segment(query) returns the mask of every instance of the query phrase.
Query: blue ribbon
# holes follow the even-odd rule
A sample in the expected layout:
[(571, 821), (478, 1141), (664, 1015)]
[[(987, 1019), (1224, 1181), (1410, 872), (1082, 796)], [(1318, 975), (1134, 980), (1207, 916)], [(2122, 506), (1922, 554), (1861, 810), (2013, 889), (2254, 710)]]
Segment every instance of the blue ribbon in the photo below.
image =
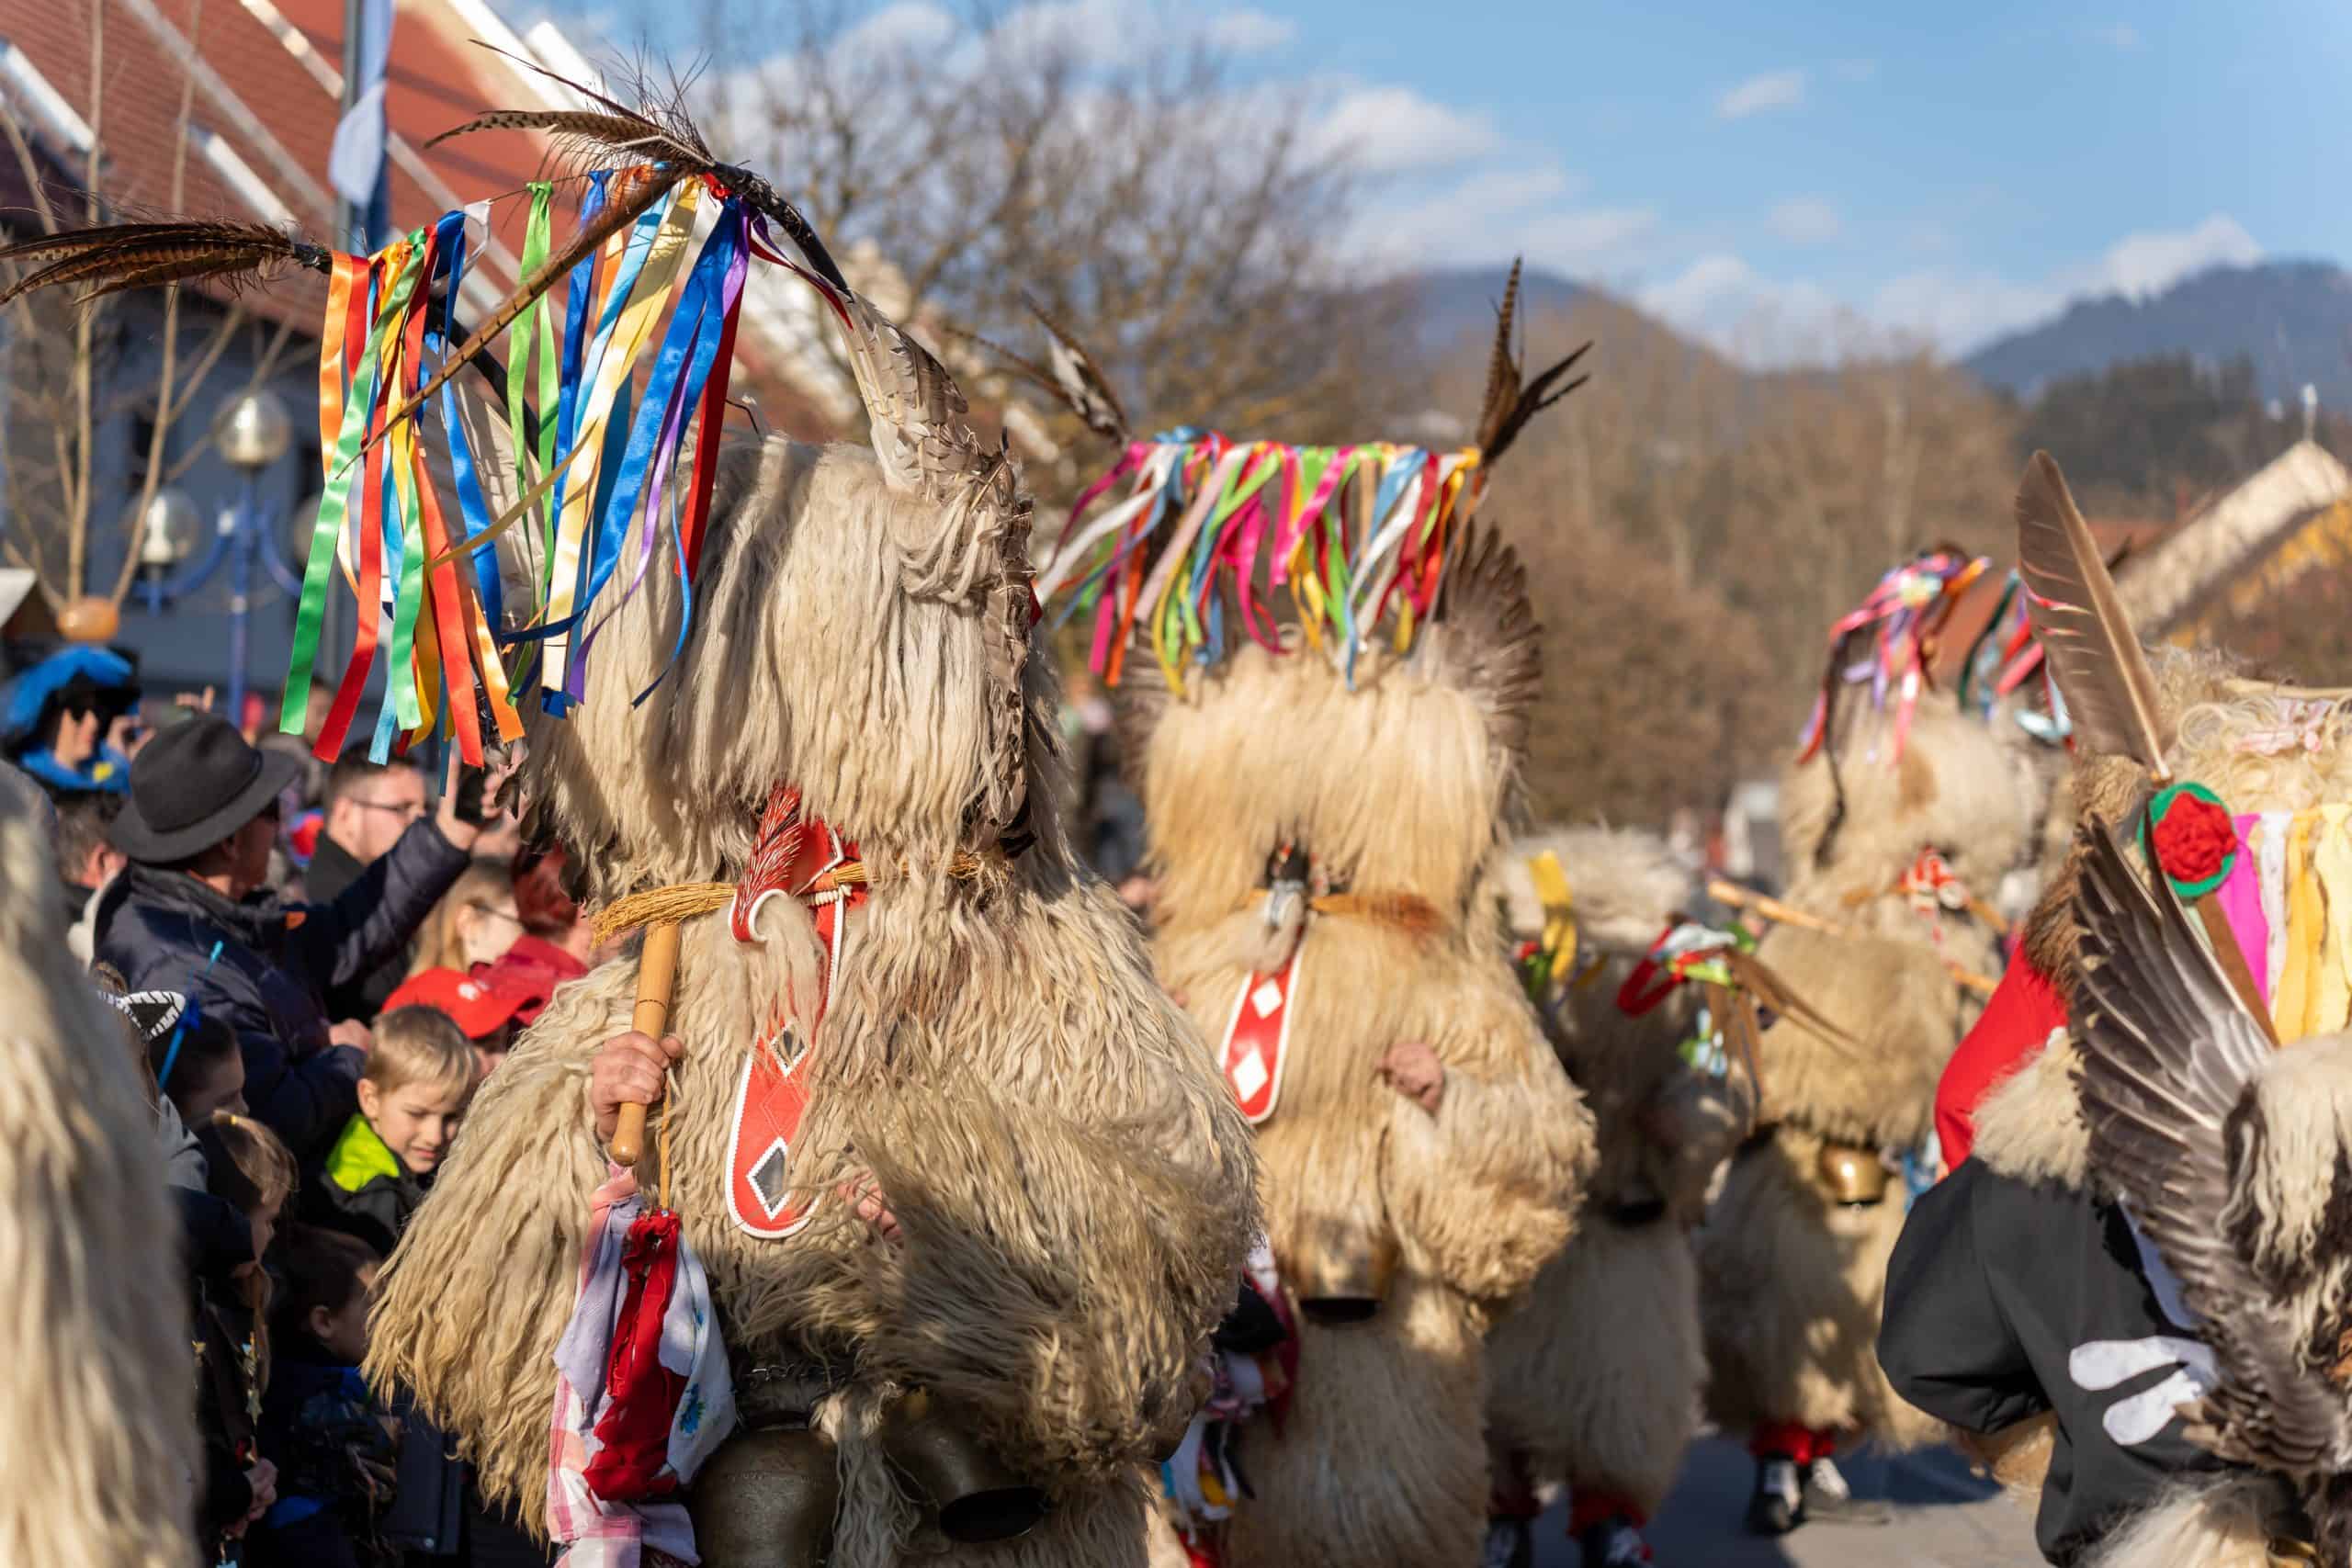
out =
[[(469, 544), (487, 531), (493, 522), (457, 409), (454, 379), (444, 384), (440, 396), (443, 422), (447, 439), (458, 497), (461, 539)], [(469, 548), (478, 598), (487, 623), (494, 632), (503, 625), (503, 588), (494, 545), (483, 544)], [(463, 225), (459, 226), (448, 286), (443, 299), (438, 332), (431, 334), (436, 347), (445, 354), (454, 344), (455, 310), (465, 264)], [(517, 472), (522, 469), (517, 453)]]

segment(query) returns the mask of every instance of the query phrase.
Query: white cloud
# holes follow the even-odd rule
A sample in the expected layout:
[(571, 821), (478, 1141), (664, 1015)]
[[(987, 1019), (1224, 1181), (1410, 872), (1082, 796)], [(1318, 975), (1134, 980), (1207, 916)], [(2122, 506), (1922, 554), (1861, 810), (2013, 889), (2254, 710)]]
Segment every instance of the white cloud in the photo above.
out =
[(1457, 264), (1501, 263), (1521, 255), (1534, 268), (1589, 276), (1617, 262), (1660, 226), (1660, 212), (1649, 206), (1578, 207), (1572, 204), (1588, 182), (1555, 164), (1480, 169), (1428, 194), (1380, 206), (1359, 221), (1349, 244), (1372, 265), (1410, 268), (1430, 265), (1431, 234), (1442, 235), (1446, 260)]
[(1394, 173), (1455, 166), (1499, 152), (1504, 140), (1490, 117), (1442, 104), (1403, 85), (1353, 85), (1345, 89), (1310, 132), (1309, 145), (1320, 153), (1343, 159), (1369, 173)]
[(2062, 309), (2068, 295), (2064, 288), (2049, 282), (2019, 282), (1987, 274), (1956, 273), (1941, 269), (1928, 269), (1897, 276), (1874, 289), (1868, 310), (1873, 321), (1933, 343), (1947, 355), (1962, 355), (1993, 337), (2045, 320)]
[(1764, 368), (1829, 363), (1847, 354), (1883, 352), (1908, 341), (1908, 334), (1892, 333), (1867, 320), (1828, 289), (1808, 279), (1777, 280), (1759, 275), (1744, 258), (1730, 253), (1713, 253), (1696, 259), (1679, 272), (1640, 289), (1634, 299), (1643, 309), (1745, 366)]
[(1498, 220), (1516, 220), (1538, 206), (1573, 197), (1587, 183), (1554, 164), (1528, 167), (1483, 169), (1430, 197), (1383, 213), (1382, 226), (1415, 231), (1419, 237), (1438, 229), (1457, 237), (1466, 226), (1491, 225)]
[(2119, 293), (2136, 300), (2164, 290), (2177, 281), (2215, 265), (2247, 265), (2263, 258), (2263, 248), (2233, 217), (2217, 212), (2189, 230), (2140, 231), (2126, 236), (2109, 248), (2097, 264), (2071, 272), (2062, 279), (2073, 293)]
[(1215, 48), (1237, 55), (1259, 55), (1275, 52), (1288, 46), (1295, 38), (1299, 28), (1295, 21), (1247, 7), (1223, 13), (1211, 20), (1204, 32), (1208, 42)]
[(1804, 71), (1792, 70), (1759, 74), (1738, 84), (1718, 98), (1714, 110), (1718, 118), (1728, 120), (1745, 118), (1758, 113), (1800, 106), (1805, 99), (1806, 77)]
[(1661, 216), (1654, 207), (1634, 206), (1555, 211), (1532, 216), (1519, 226), (1515, 252), (1525, 254), (1532, 265), (1572, 273), (1585, 273), (1657, 231)]
[(943, 7), (924, 0), (895, 0), (842, 33), (837, 46), (857, 56), (890, 54), (899, 51), (941, 49), (956, 39), (963, 30), (961, 21)]
[(1826, 243), (1838, 238), (1843, 230), (1838, 209), (1829, 200), (1815, 196), (1786, 199), (1774, 206), (1768, 216), (1770, 228), (1780, 238), (1791, 243), (1807, 245)]
[(1641, 305), (1674, 323), (1694, 322), (1721, 308), (1723, 304), (1752, 291), (1758, 282), (1753, 269), (1740, 257), (1725, 253), (1701, 257), (1672, 279), (1643, 288), (1638, 297)]
[(2118, 24), (2095, 30), (2095, 37), (2119, 52), (2135, 52), (2146, 48), (2145, 41), (2136, 28), (2127, 24)]

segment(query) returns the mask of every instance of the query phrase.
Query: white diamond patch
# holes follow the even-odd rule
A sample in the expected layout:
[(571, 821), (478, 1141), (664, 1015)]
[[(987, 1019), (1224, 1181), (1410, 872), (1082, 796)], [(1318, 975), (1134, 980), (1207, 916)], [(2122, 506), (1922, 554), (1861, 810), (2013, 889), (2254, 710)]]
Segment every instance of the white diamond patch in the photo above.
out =
[(1230, 1080), (1242, 1100), (1253, 1100), (1268, 1082), (1269, 1074), (1259, 1052), (1250, 1050), (1230, 1069)]
[(1268, 1018), (1280, 1008), (1283, 999), (1283, 993), (1275, 980), (1269, 978), (1253, 990), (1250, 996), (1250, 1002), (1260, 1019)]
[(770, 1220), (774, 1220), (785, 1208), (787, 1196), (786, 1178), (789, 1155), (788, 1145), (784, 1139), (776, 1138), (749, 1173), (749, 1182)]

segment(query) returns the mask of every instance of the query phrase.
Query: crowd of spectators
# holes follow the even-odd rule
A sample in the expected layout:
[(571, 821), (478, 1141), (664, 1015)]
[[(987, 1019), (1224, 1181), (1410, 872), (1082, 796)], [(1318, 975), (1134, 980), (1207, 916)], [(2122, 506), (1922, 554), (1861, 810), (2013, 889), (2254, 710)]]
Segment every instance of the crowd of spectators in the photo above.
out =
[(201, 1562), (320, 1568), (438, 1568), (549, 1562), (511, 1516), (487, 1503), (446, 1440), (393, 1389), (365, 1377), (369, 1299), (378, 1273), (458, 1139), (471, 1099), (553, 990), (596, 958), (591, 928), (564, 892), (561, 854), (522, 854), (514, 824), (490, 806), (498, 780), (452, 767), (437, 780), (411, 759), (369, 761), (363, 745), (329, 769), (311, 765), (298, 738), (261, 737), (185, 699), (151, 729), (126, 666), (78, 658), (21, 673), (0, 698), (8, 759), (50, 800), (61, 893), (61, 932), (114, 1000), (152, 1075), (165, 1167), (183, 1226), (184, 1284), (197, 1363), (204, 1463), (193, 1480)]

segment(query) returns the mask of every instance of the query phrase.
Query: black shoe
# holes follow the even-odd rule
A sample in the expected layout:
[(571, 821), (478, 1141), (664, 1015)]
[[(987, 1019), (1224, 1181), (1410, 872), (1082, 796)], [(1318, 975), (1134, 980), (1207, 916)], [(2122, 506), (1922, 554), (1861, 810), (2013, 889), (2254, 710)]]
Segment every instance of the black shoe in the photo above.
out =
[(1805, 1520), (1807, 1495), (1798, 1466), (1790, 1459), (1777, 1455), (1758, 1461), (1756, 1483), (1747, 1512), (1746, 1524), (1750, 1533), (1768, 1536), (1781, 1536), (1791, 1532)]
[(1490, 1520), (1480, 1568), (1532, 1568), (1532, 1542), (1531, 1521), (1521, 1517), (1494, 1517)]
[(1630, 1521), (1621, 1516), (1588, 1529), (1577, 1540), (1584, 1568), (1640, 1568), (1653, 1562), (1651, 1551), (1639, 1531)]
[(1893, 1506), (1882, 1499), (1856, 1498), (1844, 1476), (1832, 1459), (1824, 1456), (1804, 1468), (1801, 1513), (1804, 1517), (1819, 1520), (1856, 1525), (1883, 1526), (1893, 1522)]

